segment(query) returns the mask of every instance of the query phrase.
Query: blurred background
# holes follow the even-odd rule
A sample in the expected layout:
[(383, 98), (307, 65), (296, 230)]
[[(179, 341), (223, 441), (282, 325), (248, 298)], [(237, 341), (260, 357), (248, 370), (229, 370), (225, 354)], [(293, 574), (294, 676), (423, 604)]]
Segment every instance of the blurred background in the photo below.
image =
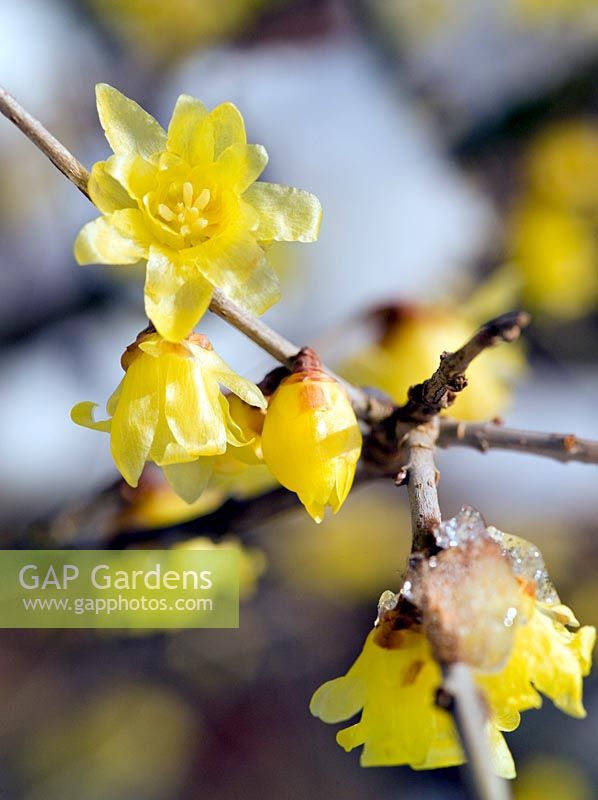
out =
[[(598, 105), (598, 3), (591, 0), (79, 0), (1, 0), (0, 5), (0, 82), (88, 166), (109, 154), (94, 107), (94, 83), (108, 82), (135, 99), (165, 124), (179, 92), (195, 95), (210, 106), (232, 99), (245, 115), (249, 141), (265, 144), (271, 158), (265, 178), (317, 193), (325, 210), (321, 238), (316, 244), (275, 246), (271, 257), (283, 280), (283, 299), (265, 319), (294, 341), (313, 345), (346, 376), (402, 399), (408, 386), (429, 374), (442, 350), (457, 347), (483, 319), (520, 306), (532, 311), (535, 321), (521, 347), (486, 353), (471, 372), (471, 385), (453, 409), (463, 419), (505, 418), (509, 425), (598, 437)], [(245, 525), (242, 622), (239, 631), (191, 631), (163, 634), (90, 631), (3, 631), (0, 636), (0, 797), (28, 800), (209, 800), (453, 798), (466, 797), (458, 769), (416, 774), (407, 768), (361, 769), (356, 751), (347, 755), (335, 744), (333, 728), (309, 717), (308, 700), (322, 682), (345, 672), (362, 646), (383, 589), (398, 590), (410, 540), (405, 491), (369, 484), (356, 489), (339, 515), (316, 527), (302, 510)], [(74, 236), (95, 210), (3, 117), (0, 122), (0, 532), (4, 546), (106, 545), (118, 534), (187, 520), (184, 535), (152, 538), (162, 546), (193, 536), (228, 533), (216, 510), (233, 494), (242, 500), (270, 484), (259, 471), (214, 483), (194, 508), (183, 507), (150, 471), (137, 492), (119, 485), (106, 438), (71, 424), (68, 410), (81, 399), (103, 403), (120, 379), (119, 355), (144, 325), (141, 270), (127, 267), (76, 267), (72, 254)], [(445, 518), (469, 502), (497, 527), (532, 540), (540, 547), (563, 600), (584, 624), (598, 624), (597, 469), (518, 455), (453, 451), (440, 453), (440, 499)], [(525, 715), (520, 729), (507, 737), (520, 772), (513, 789), (518, 799), (586, 800), (598, 796), (598, 683), (589, 678), (585, 688), (586, 721), (572, 720), (547, 704)], [(223, 357), (242, 374), (258, 381), (274, 364), (254, 345), (213, 317), (200, 323)]]

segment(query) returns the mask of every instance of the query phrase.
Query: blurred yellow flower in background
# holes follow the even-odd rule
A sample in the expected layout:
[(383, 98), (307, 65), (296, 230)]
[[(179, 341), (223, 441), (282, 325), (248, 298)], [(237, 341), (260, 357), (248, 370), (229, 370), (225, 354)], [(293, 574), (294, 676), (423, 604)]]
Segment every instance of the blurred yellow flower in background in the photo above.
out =
[(508, 253), (519, 276), (524, 303), (533, 310), (538, 310), (557, 319), (572, 319), (593, 311), (598, 301), (598, 246), (596, 242), (598, 218), (598, 125), (590, 120), (572, 120), (551, 125), (529, 144), (525, 168), (525, 187), (512, 212), (508, 228)]
[(160, 56), (180, 56), (193, 47), (208, 44), (241, 33), (263, 7), (267, 4), (267, 0), (212, 0), (115, 0), (91, 0), (93, 6), (103, 21), (133, 48)]
[(584, 220), (565, 210), (535, 201), (515, 210), (511, 232), (512, 255), (521, 275), (523, 300), (526, 306), (563, 319), (575, 318), (592, 310), (596, 305), (598, 297), (598, 246), (593, 228)]
[[(456, 349), (467, 341), (477, 324), (468, 313), (460, 313), (446, 306), (420, 306), (399, 305), (382, 311), (384, 329), (379, 340), (365, 347), (348, 358), (340, 367), (341, 374), (353, 383), (377, 388), (389, 395), (394, 402), (401, 404), (406, 402), (409, 387), (426, 379), (437, 369), (442, 351)], [(523, 360), (517, 348), (497, 348), (485, 352), (471, 364), (468, 370), (468, 385), (465, 391), (459, 394), (447, 413), (459, 419), (468, 420), (490, 419), (503, 413), (511, 400), (511, 383), (522, 370)]]
[(93, 166), (88, 187), (91, 198), (103, 215), (83, 227), (76, 240), (74, 250), (77, 263), (132, 264), (146, 260), (145, 310), (162, 337), (178, 342), (188, 335), (206, 310), (215, 287), (221, 288), (230, 298), (253, 313), (260, 314), (279, 299), (278, 278), (267, 262), (265, 246), (272, 241), (314, 241), (318, 235), (322, 209), (316, 197), (298, 189), (257, 181), (268, 160), (263, 146), (247, 144), (243, 119), (234, 105), (225, 102), (209, 112), (199, 101), (185, 94), (178, 98), (167, 133), (142, 107), (106, 84), (97, 85), (98, 115), (115, 155)]
[(289, 515), (285, 520), (284, 536), (279, 534), (280, 521), (276, 519), (267, 523), (268, 551), (272, 570), (278, 574), (283, 585), (306, 595), (323, 599), (328, 605), (332, 604), (346, 608), (370, 601), (382, 584), (391, 584), (398, 579), (402, 571), (397, 565), (406, 563), (409, 553), (411, 534), (409, 512), (396, 500), (396, 486), (376, 483), (350, 493), (343, 508), (343, 515), (327, 515), (319, 526), (314, 526), (309, 518), (302, 514)]
[(514, 785), (514, 800), (547, 800), (554, 795), (555, 787), (558, 787), (558, 800), (593, 800), (595, 794), (590, 776), (575, 761), (551, 755), (537, 756), (526, 762), (519, 771), (517, 779)]
[(361, 451), (362, 437), (353, 409), (345, 390), (338, 382), (317, 368), (309, 368), (305, 371), (296, 372), (282, 381), (270, 400), (263, 427), (262, 446), (264, 460), (276, 479), (285, 487), (296, 493), (310, 515), (317, 523), (322, 521), (326, 505), (336, 513), (345, 501), (353, 483), (356, 467)]
[(206, 537), (198, 536), (176, 545), (175, 548), (180, 549), (203, 550), (230, 548), (239, 552), (239, 590), (241, 599), (246, 600), (253, 596), (258, 587), (259, 579), (267, 569), (267, 560), (263, 551), (256, 547), (250, 547), (243, 545), (236, 537), (228, 537), (216, 542)]
[(141, 335), (123, 356), (124, 377), (105, 407), (111, 419), (95, 422), (93, 416), (94, 402), (78, 403), (71, 411), (72, 419), (78, 424), (110, 433), (112, 454), (118, 469), (130, 486), (136, 486), (145, 462), (152, 461), (161, 467), (172, 488), (184, 499), (191, 503), (201, 494), (212, 471), (212, 456), (225, 453), (228, 444), (241, 448), (249, 442), (230, 414), (228, 401), (219, 388), (221, 384), (253, 405), (264, 407), (266, 402), (259, 389), (249, 381), (235, 374), (214, 351), (205, 336), (195, 335), (178, 344), (168, 342), (155, 333)]

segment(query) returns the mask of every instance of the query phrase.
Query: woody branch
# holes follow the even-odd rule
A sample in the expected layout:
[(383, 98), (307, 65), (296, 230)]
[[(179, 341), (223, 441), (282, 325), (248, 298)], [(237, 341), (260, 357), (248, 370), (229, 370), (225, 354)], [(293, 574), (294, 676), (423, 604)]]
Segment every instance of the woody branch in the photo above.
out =
[[(394, 411), (394, 422), (406, 421), (402, 428), (397, 425), (397, 433), (403, 438), (415, 421), (425, 421), (449, 404), (455, 390), (462, 381), (463, 372), (479, 352), (497, 341), (509, 341), (512, 334), (518, 335), (520, 330), (530, 321), (526, 314), (504, 316), (512, 322), (496, 330), (488, 322), (464, 347), (452, 354), (445, 354), (437, 371), (429, 380), (411, 389), (408, 403)], [(468, 425), (465, 429), (448, 420), (441, 420), (439, 446), (466, 446), (482, 449), (498, 448), (532, 453), (565, 461), (580, 461), (584, 463), (598, 463), (598, 442), (550, 433), (512, 431), (491, 426)], [(0, 112), (8, 119), (88, 198), (88, 171), (41, 123), (28, 112), (4, 88), (0, 87)], [(285, 366), (290, 366), (301, 349), (283, 337), (260, 320), (245, 312), (216, 289), (209, 309), (235, 327)], [(389, 415), (389, 408), (367, 392), (343, 381), (358, 416), (370, 423), (378, 424)], [(559, 456), (559, 440), (564, 442)]]

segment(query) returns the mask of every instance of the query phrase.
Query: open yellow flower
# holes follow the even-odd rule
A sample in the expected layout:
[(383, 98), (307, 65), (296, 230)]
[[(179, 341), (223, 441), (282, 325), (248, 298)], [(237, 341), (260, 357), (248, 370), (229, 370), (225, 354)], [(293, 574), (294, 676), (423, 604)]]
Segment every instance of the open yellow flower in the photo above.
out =
[(162, 337), (179, 342), (191, 331), (208, 306), (215, 286), (223, 290), (230, 298), (253, 313), (262, 313), (279, 298), (278, 278), (267, 262), (265, 247), (272, 241), (314, 241), (318, 235), (322, 207), (315, 196), (294, 188), (257, 181), (268, 160), (264, 147), (247, 143), (243, 119), (234, 105), (225, 102), (209, 112), (201, 102), (187, 95), (179, 96), (167, 132), (139, 105), (104, 83), (96, 88), (99, 118), (115, 155), (93, 166), (88, 187), (91, 198), (103, 215), (83, 227), (76, 240), (74, 250), (77, 263), (130, 264), (146, 261), (145, 311)]
[(213, 457), (225, 452), (228, 445), (243, 447), (249, 442), (231, 416), (227, 399), (220, 390), (221, 384), (252, 405), (263, 407), (267, 404), (260, 391), (254, 384), (234, 373), (214, 351), (206, 337), (197, 334), (178, 344), (166, 341), (157, 333), (143, 335), (126, 352), (123, 358), (125, 376), (105, 406), (111, 419), (96, 422), (93, 418), (94, 402), (78, 403), (71, 411), (71, 417), (78, 424), (110, 433), (111, 452), (118, 469), (130, 486), (136, 486), (146, 461), (151, 461), (162, 467), (164, 474), (175, 491), (188, 502), (194, 501), (201, 493), (212, 471)]
[(263, 427), (262, 446), (264, 460), (276, 479), (285, 487), (296, 493), (308, 512), (317, 523), (322, 521), (327, 504), (336, 513), (345, 501), (353, 482), (357, 462), (361, 452), (362, 437), (353, 409), (344, 389), (336, 380), (315, 368), (293, 374), (282, 381), (270, 400)]

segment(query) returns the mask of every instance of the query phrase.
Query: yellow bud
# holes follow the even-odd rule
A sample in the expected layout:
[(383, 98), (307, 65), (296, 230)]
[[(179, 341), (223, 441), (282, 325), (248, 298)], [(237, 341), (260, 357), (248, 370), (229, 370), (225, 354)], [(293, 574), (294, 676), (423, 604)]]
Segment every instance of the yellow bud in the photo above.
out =
[(352, 485), (356, 466), (361, 450), (361, 433), (352, 407), (344, 389), (338, 382), (315, 368), (292, 375), (283, 380), (271, 399), (263, 426), (262, 445), (264, 460), (276, 478), (282, 485), (296, 493), (308, 512), (317, 523), (321, 521), (327, 504), (336, 513), (346, 498)]

